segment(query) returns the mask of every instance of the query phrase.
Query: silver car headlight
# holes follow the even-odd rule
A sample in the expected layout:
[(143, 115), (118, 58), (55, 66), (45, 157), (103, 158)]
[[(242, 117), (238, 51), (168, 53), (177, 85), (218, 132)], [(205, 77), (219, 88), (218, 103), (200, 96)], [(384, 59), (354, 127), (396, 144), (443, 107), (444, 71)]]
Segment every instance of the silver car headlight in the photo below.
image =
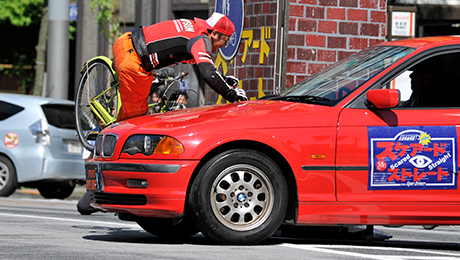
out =
[(30, 126), (29, 125), (29, 130), (31, 133), (36, 143), (39, 143), (43, 145), (48, 146), (50, 145), (51, 141), (49, 130), (49, 126), (47, 121), (46, 118), (42, 118)]
[(145, 155), (160, 154), (181, 154), (184, 152), (184, 148), (182, 144), (177, 140), (173, 138), (168, 136), (152, 135), (134, 135), (129, 137), (123, 147), (122, 153), (126, 153), (130, 155), (141, 153)]

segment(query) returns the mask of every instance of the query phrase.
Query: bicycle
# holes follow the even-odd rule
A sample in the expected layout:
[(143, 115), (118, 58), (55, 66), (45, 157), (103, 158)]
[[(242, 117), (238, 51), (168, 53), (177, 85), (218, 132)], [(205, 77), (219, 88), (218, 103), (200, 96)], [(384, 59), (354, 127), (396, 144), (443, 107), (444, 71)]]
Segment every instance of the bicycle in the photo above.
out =
[[(91, 59), (85, 63), (81, 71), (81, 76), (75, 100), (75, 110), (77, 135), (84, 148), (89, 151), (93, 151), (95, 139), (101, 130), (115, 122), (121, 106), (121, 101), (118, 88), (119, 86), (118, 76), (112, 66), (112, 60), (104, 56), (98, 56)], [(185, 71), (174, 77), (159, 78), (159, 76), (154, 76), (157, 80), (164, 81), (165, 89), (162, 98), (161, 104), (150, 104), (149, 106), (157, 105), (161, 107), (160, 112), (175, 110), (185, 108), (179, 105), (173, 94), (178, 92), (170, 91), (173, 85), (178, 82), (183, 82), (183, 78), (189, 73)]]

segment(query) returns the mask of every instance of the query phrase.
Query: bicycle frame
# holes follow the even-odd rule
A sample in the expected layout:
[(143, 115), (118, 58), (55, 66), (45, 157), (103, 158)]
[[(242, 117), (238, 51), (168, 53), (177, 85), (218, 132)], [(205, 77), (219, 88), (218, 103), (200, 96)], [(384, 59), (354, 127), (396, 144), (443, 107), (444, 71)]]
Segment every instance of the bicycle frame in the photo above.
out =
[[(112, 111), (107, 111), (101, 103), (101, 98), (104, 98), (105, 94), (115, 89), (116, 93), (117, 101), (117, 109), (116, 114), (117, 116), (121, 107), (121, 99), (119, 91), (119, 83), (118, 76), (116, 72), (112, 67), (112, 60), (105, 56), (96, 56), (85, 63), (82, 69), (83, 73), (93, 61), (102, 61), (108, 65), (113, 75), (115, 80), (111, 87), (107, 89), (90, 100), (89, 103), (90, 109), (103, 125), (104, 128), (112, 124), (116, 121), (116, 117), (113, 116)], [(165, 112), (169, 110), (166, 106), (167, 99), (166, 94), (167, 92), (174, 83), (182, 80), (182, 78), (189, 74), (186, 70), (180, 75), (176, 77), (168, 77), (165, 82), (166, 88), (164, 94), (162, 98), (161, 107), (161, 112)], [(102, 99), (106, 103), (113, 101), (114, 95), (109, 95), (110, 98), (106, 100)], [(158, 104), (149, 104), (149, 107), (151, 107)]]
[(158, 103), (155, 103), (149, 104), (149, 107), (156, 106), (160, 105), (160, 113), (163, 113), (170, 110), (169, 108), (168, 110), (168, 104), (169, 100), (167, 96), (167, 94), (170, 89), (174, 84), (180, 80), (172, 77), (167, 77), (169, 78), (165, 79), (165, 87), (166, 85), (162, 98), (161, 96), (162, 101)]
[[(93, 98), (90, 102), (90, 108), (97, 117), (103, 122), (105, 127), (115, 122), (116, 118), (112, 116), (112, 111), (107, 111), (101, 104), (99, 100), (99, 98), (106, 94), (106, 93), (110, 91), (115, 87), (117, 92), (118, 92), (118, 82), (116, 85), (109, 88), (97, 96)], [(108, 103), (113, 100), (113, 96), (111, 96), (109, 100), (104, 101)], [(117, 97), (118, 103), (117, 102), (118, 105), (121, 101), (118, 94), (117, 93)], [(121, 106), (117, 105), (117, 114), (118, 112), (120, 107)]]
[[(96, 138), (101, 130), (117, 121), (117, 117), (121, 109), (122, 104), (119, 88), (119, 78), (112, 66), (113, 62), (108, 57), (102, 56), (97, 56), (87, 61), (81, 70), (82, 76), (80, 80), (76, 98), (76, 102), (75, 110), (77, 129), (77, 135), (86, 150), (93, 151)], [(183, 71), (180, 75), (173, 77), (162, 75), (159, 79), (164, 80), (166, 90), (163, 95), (162, 100), (166, 101), (170, 98), (166, 96), (167, 92), (174, 83), (182, 80), (189, 72)], [(185, 107), (178, 108), (167, 107), (168, 103), (163, 102), (161, 112), (185, 108)], [(156, 104), (149, 104), (150, 107)]]

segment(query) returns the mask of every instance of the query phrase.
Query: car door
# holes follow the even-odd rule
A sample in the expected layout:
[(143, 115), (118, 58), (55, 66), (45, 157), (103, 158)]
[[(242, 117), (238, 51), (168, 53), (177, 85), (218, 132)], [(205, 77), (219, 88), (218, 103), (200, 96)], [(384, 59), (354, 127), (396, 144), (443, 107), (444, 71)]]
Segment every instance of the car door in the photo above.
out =
[[(363, 203), (399, 205), (399, 210), (405, 210), (406, 205), (439, 205), (444, 203), (459, 202), (458, 177), (458, 135), (460, 124), (460, 102), (448, 106), (444, 104), (432, 105), (428, 107), (399, 107), (385, 110), (377, 109), (372, 110), (363, 105), (367, 95), (363, 95), (350, 106), (343, 109), (339, 117), (337, 135), (337, 159), (336, 163), (337, 201), (347, 203)], [(381, 87), (387, 88), (389, 83), (398, 79), (381, 82)], [(445, 88), (444, 83), (437, 82), (437, 88)], [(401, 93), (409, 91), (407, 89), (401, 88)], [(460, 53), (448, 54), (460, 57)], [(420, 207), (421, 212), (428, 208)], [(400, 76), (408, 73), (399, 73)]]

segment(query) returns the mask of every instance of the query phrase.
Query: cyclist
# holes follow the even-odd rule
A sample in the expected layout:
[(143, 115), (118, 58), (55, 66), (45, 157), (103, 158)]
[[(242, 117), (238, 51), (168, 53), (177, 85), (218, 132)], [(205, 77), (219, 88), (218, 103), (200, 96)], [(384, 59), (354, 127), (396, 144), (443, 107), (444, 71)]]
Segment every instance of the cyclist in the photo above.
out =
[(214, 65), (211, 59), (211, 53), (226, 45), (230, 37), (235, 31), (234, 26), (230, 19), (225, 15), (215, 12), (207, 20), (196, 18), (194, 20), (184, 19), (169, 20), (148, 26), (139, 28), (124, 34), (117, 39), (113, 48), (115, 67), (120, 83), (120, 94), (122, 106), (117, 117), (117, 121), (146, 114), (148, 110), (148, 98), (153, 77), (152, 71), (180, 62), (197, 64), (200, 73), (206, 83), (215, 91), (231, 102), (247, 100), (244, 90), (237, 88), (238, 80), (233, 76), (224, 77)]
[[(183, 19), (170, 20), (137, 29), (132, 32), (125, 33), (116, 40), (113, 49), (115, 69), (118, 75), (120, 84), (119, 89), (122, 106), (117, 116), (117, 121), (147, 114), (148, 108), (148, 98), (153, 79), (153, 70), (157, 70), (179, 62), (185, 62), (191, 64), (197, 64), (200, 73), (206, 83), (215, 91), (231, 102), (247, 100), (244, 90), (237, 88), (239, 82), (235, 77), (222, 75), (214, 65), (211, 59), (211, 53), (226, 45), (230, 37), (235, 31), (234, 26), (230, 19), (225, 15), (215, 12), (206, 20), (197, 18), (193, 20)], [(93, 199), (92, 192), (86, 192), (77, 205), (78, 210), (83, 216), (98, 211), (90, 206)]]

